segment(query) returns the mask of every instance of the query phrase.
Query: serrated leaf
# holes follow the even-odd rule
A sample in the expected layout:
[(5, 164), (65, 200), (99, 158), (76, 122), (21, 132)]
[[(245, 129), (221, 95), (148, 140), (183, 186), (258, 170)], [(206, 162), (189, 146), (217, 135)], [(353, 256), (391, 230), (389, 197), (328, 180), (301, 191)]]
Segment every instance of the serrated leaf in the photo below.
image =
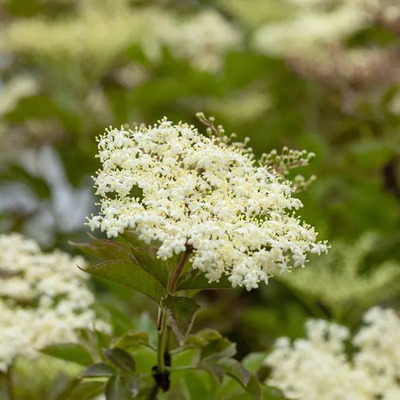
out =
[(196, 315), (200, 308), (200, 306), (192, 299), (185, 297), (181, 297), (168, 295), (161, 301), (161, 306), (166, 316), (168, 322), (176, 336), (179, 344), (183, 345), (187, 336), (191, 329)]
[(79, 249), (84, 253), (95, 257), (104, 259), (109, 260), (132, 260), (132, 253), (131, 249), (132, 247), (129, 243), (125, 243), (104, 239), (100, 239), (94, 238), (93, 242), (87, 243), (81, 243), (69, 242), (69, 244)]
[(91, 355), (87, 349), (80, 344), (72, 343), (67, 343), (63, 344), (51, 345), (41, 349), (40, 352), (51, 356), (57, 358), (67, 361), (73, 362), (81, 365), (86, 366), (94, 361)]
[(127, 349), (138, 346), (138, 345), (143, 344), (147, 345), (149, 341), (149, 334), (146, 332), (142, 332), (128, 331), (121, 336), (115, 339), (113, 342), (111, 347), (114, 348)]
[(161, 300), (165, 291), (160, 282), (150, 274), (144, 270), (134, 261), (120, 261), (114, 260), (112, 261), (105, 261), (93, 266), (81, 268), (84, 271), (92, 275), (109, 281), (142, 293), (151, 298), (157, 302)]
[(199, 367), (203, 369), (211, 375), (215, 379), (217, 383), (221, 384), (223, 379), (224, 374), (224, 370), (223, 369), (218, 363), (214, 361), (209, 361), (211, 362), (203, 362), (199, 364)]
[(225, 358), (230, 358), (236, 354), (236, 344), (231, 342), (227, 338), (222, 338), (210, 342), (204, 347), (202, 348), (201, 353), (201, 358), (204, 360), (212, 360), (210, 359), (219, 360)]
[(118, 348), (114, 348), (112, 349), (104, 349), (103, 352), (105, 356), (106, 357), (113, 363), (118, 367), (125, 371), (130, 372), (130, 373), (135, 371), (136, 369), (136, 364), (133, 358), (130, 354), (123, 350)]
[(108, 365), (104, 363), (97, 363), (88, 367), (80, 376), (82, 378), (109, 377), (113, 375), (115, 375), (115, 370), (111, 367)]
[(243, 387), (247, 387), (251, 376), (250, 372), (245, 369), (240, 362), (234, 359), (231, 358), (227, 359), (222, 359), (219, 363), (223, 369), (225, 373), (233, 378), (239, 382)]
[(184, 290), (190, 290), (194, 289), (196, 290), (219, 289), (232, 289), (232, 284), (226, 276), (222, 276), (218, 282), (211, 282), (205, 277), (204, 273), (200, 271), (192, 270), (181, 278), (177, 286), (177, 291)]
[(105, 388), (105, 394), (106, 400), (122, 400), (122, 389), (119, 377), (117, 376), (112, 376), (108, 381)]

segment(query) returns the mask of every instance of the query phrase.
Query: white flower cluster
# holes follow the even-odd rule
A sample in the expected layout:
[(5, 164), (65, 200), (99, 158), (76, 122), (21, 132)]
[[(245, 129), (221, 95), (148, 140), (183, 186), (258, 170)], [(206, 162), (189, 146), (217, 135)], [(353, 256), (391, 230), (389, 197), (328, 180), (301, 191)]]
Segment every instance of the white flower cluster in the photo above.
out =
[(108, 325), (96, 320), (94, 312), (90, 308), (94, 302), (94, 298), (92, 294), (87, 288), (86, 276), (75, 265), (84, 265), (84, 261), (81, 257), (73, 258), (59, 250), (46, 254), (42, 253), (36, 242), (27, 239), (18, 234), (0, 235), (0, 371), (5, 371), (17, 356), (35, 356), (35, 351), (50, 344), (65, 342), (73, 342), (79, 339), (76, 330), (95, 327), (101, 330), (108, 330)]
[(400, 398), (400, 316), (393, 310), (389, 309), (373, 308), (364, 317), (365, 324), (353, 338), (351, 342), (358, 350), (352, 359), (345, 353), (345, 341), (351, 336), (348, 329), (339, 325), (322, 320), (309, 320), (306, 325), (307, 339), (296, 339), (292, 346), (288, 338), (281, 338), (277, 341), (273, 350), (266, 360), (266, 364), (272, 368), (271, 376), (267, 383), (281, 390), (287, 399), (306, 400), (373, 400), (377, 399), (386, 400), (396, 400)]
[[(317, 241), (317, 234), (311, 226), (300, 222), (293, 212), (302, 206), (299, 199), (292, 197), (293, 186), (270, 168), (257, 162), (250, 149), (244, 149), (243, 144), (230, 144), (226, 136), (201, 135), (194, 126), (181, 123), (176, 125), (164, 118), (158, 125), (146, 128), (124, 129), (109, 129), (99, 139), (99, 156), (102, 166), (95, 179), (96, 192), (101, 198), (101, 210), (99, 215), (90, 217), (88, 224), (93, 230), (99, 228), (111, 237), (132, 229), (145, 243), (159, 242), (158, 256), (165, 260), (190, 248), (192, 252), (192, 268), (202, 270), (210, 281), (217, 281), (224, 275), (228, 275), (233, 286), (243, 286), (248, 289), (257, 288), (260, 281), (266, 282), (276, 271), (283, 272), (291, 265), (302, 266), (306, 263), (307, 253), (327, 252), (327, 244)], [(142, 196), (136, 198), (130, 194), (132, 189), (141, 188)]]
[[(57, 20), (23, 20), (12, 23), (4, 32), (4, 45), (8, 50), (20, 53), (31, 53), (54, 59), (72, 61), (81, 60), (85, 66), (88, 59), (94, 58), (96, 62), (95, 68), (101, 70), (110, 66), (112, 62), (132, 44), (138, 44), (150, 60), (157, 61), (160, 57), (164, 46), (168, 47), (174, 55), (187, 60), (197, 68), (213, 72), (221, 68), (224, 53), (240, 45), (243, 34), (220, 13), (212, 9), (205, 10), (186, 18), (176, 13), (157, 7), (131, 7), (128, 0), (114, 0), (108, 6), (101, 1), (87, 2), (87, 6), (82, 6), (76, 17)], [(106, 40), (111, 26), (113, 34), (112, 40)], [(41, 40), (45, 35), (46, 41)]]
[(305, 1), (294, 0), (293, 3), (300, 7), (290, 17), (281, 21), (276, 21), (270, 22), (262, 26), (256, 31), (253, 43), (256, 49), (264, 53), (282, 56), (292, 56), (301, 55), (305, 52), (314, 52), (319, 49), (326, 48), (327, 45), (334, 44), (350, 36), (362, 28), (366, 23), (367, 19), (365, 14), (360, 10), (360, 6), (349, 1), (336, 1), (332, 2), (327, 0)]
[(222, 15), (214, 10), (209, 9), (198, 14), (186, 21), (182, 21), (179, 25), (175, 24), (175, 28), (171, 28), (167, 34), (163, 31), (160, 38), (166, 42), (177, 56), (188, 60), (200, 69), (215, 72), (221, 68), (223, 56), (226, 51), (239, 47), (242, 40), (242, 34), (237, 28), (224, 19)]

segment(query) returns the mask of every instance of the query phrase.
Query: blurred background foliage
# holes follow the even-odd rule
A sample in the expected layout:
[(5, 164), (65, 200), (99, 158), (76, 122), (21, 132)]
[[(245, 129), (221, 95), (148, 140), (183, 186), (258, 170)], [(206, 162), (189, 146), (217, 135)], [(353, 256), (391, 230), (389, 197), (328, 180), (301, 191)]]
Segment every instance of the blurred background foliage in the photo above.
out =
[[(45, 249), (59, 247), (72, 252), (67, 240), (86, 241), (84, 218), (92, 212), (95, 201), (91, 177), (98, 167), (95, 138), (106, 126), (137, 123), (151, 124), (164, 116), (197, 124), (195, 112), (203, 111), (241, 139), (248, 137), (257, 155), (285, 146), (316, 152), (316, 159), (302, 172), (307, 176), (316, 175), (318, 179), (300, 196), (305, 205), (300, 214), (333, 244), (331, 253), (312, 261), (308, 267), (272, 281), (269, 285), (248, 293), (237, 290), (205, 293), (198, 300), (204, 305), (194, 328), (211, 327), (220, 330), (238, 344), (238, 358), (250, 352), (268, 350), (276, 336), (296, 337), (302, 334), (304, 321), (311, 316), (330, 318), (355, 328), (366, 308), (378, 304), (399, 305), (400, 223), (399, 141), (400, 137), (400, 4), (393, 0), (0, 0), (0, 228), (2, 232), (19, 231), (38, 240)], [(156, 310), (148, 317), (141, 312), (149, 306), (144, 298), (96, 281), (100, 309), (105, 318), (112, 321), (116, 335), (134, 327), (138, 320), (154, 318)]]

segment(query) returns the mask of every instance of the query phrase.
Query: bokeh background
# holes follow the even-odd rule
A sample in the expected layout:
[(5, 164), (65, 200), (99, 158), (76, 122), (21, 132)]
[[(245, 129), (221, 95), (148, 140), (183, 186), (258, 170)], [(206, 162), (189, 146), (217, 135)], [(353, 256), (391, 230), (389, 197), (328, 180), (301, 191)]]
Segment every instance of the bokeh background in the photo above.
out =
[[(138, 123), (152, 124), (164, 116), (176, 122), (181, 120), (201, 126), (194, 114), (199, 111), (215, 116), (217, 122), (242, 139), (248, 137), (256, 155), (285, 147), (315, 152), (316, 156), (310, 166), (301, 171), (306, 177), (317, 175), (317, 180), (300, 196), (305, 205), (300, 214), (333, 245), (330, 254), (311, 261), (306, 269), (272, 280), (269, 285), (249, 293), (239, 290), (205, 293), (198, 298), (203, 307), (194, 329), (206, 326), (218, 329), (238, 344), (238, 358), (250, 352), (268, 351), (277, 336), (297, 337), (303, 335), (303, 322), (310, 317), (326, 318), (356, 328), (365, 309), (377, 304), (398, 307), (400, 298), (400, 164), (400, 3), (396, 0), (30, 0), (0, 0), (0, 232), (17, 231), (37, 240), (44, 249), (60, 248), (69, 252), (76, 252), (67, 241), (88, 241), (84, 218), (96, 209), (91, 177), (99, 167), (95, 138), (108, 126)], [(155, 312), (144, 298), (96, 280), (92, 285), (97, 294), (100, 312), (113, 324), (116, 333), (141, 326), (150, 329)], [(47, 398), (39, 380), (37, 386), (22, 398)]]

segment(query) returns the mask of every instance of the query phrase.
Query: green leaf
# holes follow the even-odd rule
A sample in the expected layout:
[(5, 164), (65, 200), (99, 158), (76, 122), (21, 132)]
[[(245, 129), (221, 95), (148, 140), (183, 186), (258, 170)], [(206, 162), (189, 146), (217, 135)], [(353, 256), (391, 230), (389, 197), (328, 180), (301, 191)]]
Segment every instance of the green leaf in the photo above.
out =
[(146, 243), (138, 239), (137, 235), (132, 231), (127, 230), (121, 235), (135, 248), (141, 248), (146, 247)]
[(191, 400), (199, 400), (212, 399), (213, 394), (209, 387), (209, 378), (208, 374), (204, 371), (200, 371), (196, 370), (197, 371), (187, 371), (184, 373), (184, 377), (182, 381), (186, 388), (188, 394), (189, 394), (188, 398)]
[(85, 366), (92, 364), (94, 360), (89, 352), (86, 348), (79, 344), (70, 343), (63, 344), (51, 345), (41, 349), (40, 352), (51, 356), (57, 358), (76, 363)]
[(257, 352), (255, 353), (251, 353), (244, 357), (242, 361), (242, 365), (249, 371), (253, 373), (256, 373), (260, 368), (263, 364), (264, 361), (266, 357), (266, 354), (261, 352)]
[(222, 276), (218, 282), (209, 282), (202, 271), (193, 270), (185, 275), (183, 275), (177, 286), (177, 290), (190, 290), (194, 289), (196, 290), (219, 289), (232, 289), (232, 285), (226, 276)]
[(155, 277), (166, 287), (168, 282), (168, 271), (171, 271), (175, 267), (178, 260), (178, 256), (174, 256), (166, 260), (160, 260), (157, 256), (158, 247), (152, 245), (148, 246), (144, 242), (140, 241), (134, 233), (127, 230), (122, 236), (132, 245), (132, 252), (133, 256), (140, 266)]
[(117, 376), (112, 376), (108, 381), (105, 388), (105, 394), (106, 400), (122, 400), (122, 389), (120, 381), (120, 378)]
[(104, 349), (103, 352), (106, 357), (113, 363), (121, 369), (130, 373), (135, 371), (136, 369), (136, 365), (135, 361), (131, 355), (125, 351), (121, 349), (117, 348), (112, 348), (114, 349)]
[(142, 268), (153, 276), (166, 288), (168, 281), (168, 262), (158, 259), (156, 254), (157, 250), (153, 245), (148, 247), (132, 248), (133, 257)]
[(104, 389), (104, 383), (97, 381), (90, 381), (85, 382), (81, 382), (70, 395), (65, 399), (72, 400), (91, 400), (101, 393)]
[(258, 400), (262, 400), (263, 398), (262, 392), (262, 388), (260, 383), (254, 374), (251, 374), (250, 377), (249, 381), (246, 387), (245, 386), (246, 391), (251, 397), (253, 399)]
[(122, 261), (114, 260), (112, 261), (105, 261), (93, 266), (81, 268), (84, 271), (92, 275), (112, 282), (136, 291), (143, 293), (157, 302), (161, 300), (165, 291), (160, 282), (150, 274), (144, 270), (134, 261)]
[(199, 364), (199, 367), (203, 369), (211, 375), (215, 379), (218, 384), (221, 384), (223, 379), (224, 373), (224, 371), (222, 367), (215, 361), (211, 361), (207, 362), (203, 362)]
[(192, 345), (196, 347), (203, 347), (207, 345), (210, 341), (216, 340), (222, 338), (222, 336), (218, 331), (211, 329), (207, 328), (202, 330), (196, 334), (189, 335), (186, 341), (186, 344), (188, 344)]
[(228, 359), (224, 359), (219, 362), (225, 373), (233, 378), (239, 382), (243, 387), (247, 387), (251, 376), (250, 372), (245, 369), (240, 362), (234, 359), (230, 358)]
[(108, 240), (104, 239), (100, 239), (94, 238), (93, 242), (87, 243), (75, 243), (70, 241), (69, 244), (79, 249), (84, 253), (95, 257), (104, 259), (109, 260), (132, 260), (132, 247), (129, 243), (125, 243)]
[(231, 342), (227, 338), (222, 338), (210, 342), (206, 346), (202, 348), (201, 355), (201, 359), (206, 360), (219, 360), (225, 358), (230, 358), (236, 354), (236, 344)]
[(52, 385), (48, 398), (48, 400), (67, 400), (71, 398), (71, 394), (74, 390), (81, 382), (79, 379), (71, 379), (67, 376), (63, 374), (58, 374)]
[(97, 363), (88, 367), (80, 376), (81, 378), (108, 377), (109, 377), (115, 374), (115, 370), (111, 367), (108, 365), (104, 363)]
[(161, 301), (161, 306), (166, 316), (167, 320), (176, 336), (179, 343), (181, 346), (185, 342), (186, 338), (192, 327), (196, 315), (200, 308), (200, 306), (192, 299), (185, 297), (181, 297), (168, 295)]
[(146, 332), (144, 332), (128, 331), (121, 336), (115, 339), (113, 342), (111, 347), (114, 348), (127, 349), (136, 347), (141, 344), (148, 345), (149, 339), (149, 334)]
[(197, 336), (201, 337), (204, 340), (208, 342), (220, 339), (222, 338), (222, 335), (216, 330), (208, 328), (204, 328), (206, 329), (202, 329), (199, 333), (198, 331)]

